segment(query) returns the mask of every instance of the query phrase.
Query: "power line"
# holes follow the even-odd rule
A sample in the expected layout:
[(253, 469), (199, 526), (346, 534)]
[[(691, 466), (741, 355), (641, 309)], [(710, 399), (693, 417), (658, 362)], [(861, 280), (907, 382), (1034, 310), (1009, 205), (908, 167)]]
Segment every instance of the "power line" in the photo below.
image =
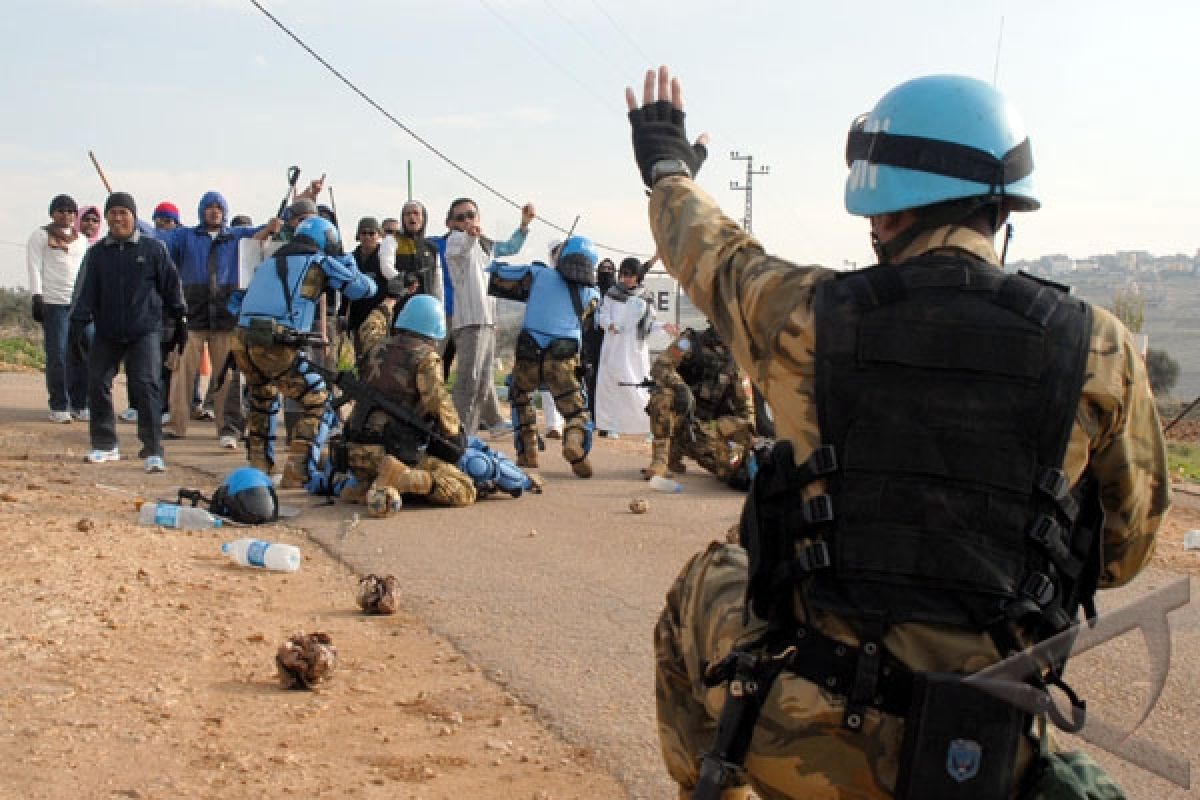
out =
[(642, 58), (648, 67), (655, 62), (636, 42), (596, 0), (592, 0), (592, 4), (604, 15), (611, 25), (638, 53)]
[(610, 105), (599, 92), (576, 76), (564, 66), (557, 61), (533, 39), (525, 34), (522, 30), (511, 22), (485, 0), (479, 0), (480, 4), (495, 17), (516, 36), (521, 39), (532, 49), (561, 73), (572, 80), (596, 99), (604, 106)]
[(625, 77), (622, 73), (620, 67), (612, 61), (610, 54), (602, 50), (598, 44), (557, 6), (557, 0), (542, 0), (546, 7), (557, 16), (581, 39), (593, 50), (604, 64), (610, 68), (624, 81)]
[[(257, 0), (249, 1), (282, 31), (331, 73), (367, 103), (437, 157), (470, 180), (504, 202), (520, 210), (524, 204), (510, 198), (441, 151), (435, 146), (399, 120), (320, 55)], [(626, 255), (640, 256), (642, 254), (609, 245), (593, 240), (593, 244), (599, 248)], [(537, 219), (553, 229), (565, 234), (569, 234), (569, 229), (538, 215)]]

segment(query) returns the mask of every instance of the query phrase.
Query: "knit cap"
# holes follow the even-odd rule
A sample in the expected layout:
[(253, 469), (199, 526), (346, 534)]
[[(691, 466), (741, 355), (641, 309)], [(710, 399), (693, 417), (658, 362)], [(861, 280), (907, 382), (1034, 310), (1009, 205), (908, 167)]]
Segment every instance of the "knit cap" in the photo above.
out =
[(131, 194), (124, 192), (114, 192), (106, 199), (105, 209), (105, 215), (112, 209), (117, 207), (127, 209), (136, 218), (137, 214), (136, 205), (134, 199)]

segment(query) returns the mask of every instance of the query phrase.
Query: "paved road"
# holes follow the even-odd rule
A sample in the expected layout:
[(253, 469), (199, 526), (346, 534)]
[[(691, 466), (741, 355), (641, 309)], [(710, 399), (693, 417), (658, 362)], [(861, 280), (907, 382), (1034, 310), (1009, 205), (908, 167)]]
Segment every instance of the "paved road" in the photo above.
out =
[[(358, 572), (393, 573), (399, 578), (408, 608), (514, 693), (537, 707), (543, 720), (573, 742), (592, 748), (635, 798), (670, 798), (675, 793), (659, 761), (654, 723), (651, 632), (666, 591), (686, 558), (735, 523), (742, 498), (701, 473), (683, 476), (685, 491), (677, 496), (652, 493), (636, 476), (644, 448), (632, 442), (600, 440), (595, 451), (596, 475), (591, 481), (575, 480), (555, 450), (542, 455), (549, 490), (541, 496), (495, 497), (468, 509), (442, 510), (413, 507), (386, 521), (364, 519), (350, 526), (344, 507), (320, 507), (300, 493), (288, 493), (288, 501), (305, 506), (302, 522), (314, 539)], [(1200, 694), (1194, 691), (1200, 643), (1200, 602), (1170, 615), (1174, 644), (1173, 665), (1163, 697), (1141, 732), (1160, 746), (1183, 754), (1195, 753), (1200, 739)], [(1150, 686), (1142, 642), (1127, 636), (1072, 663), (1071, 673), (1093, 710), (1112, 722), (1131, 721)], [(207, 431), (197, 430), (186, 441), (168, 443), (168, 461), (183, 481), (218, 475), (242, 462), (220, 451)], [(1130, 797), (1198, 798), (1102, 752), (1098, 756), (1130, 790)], [(3, 404), (29, 410), (20, 418), (43, 419), (40, 376), (0, 375)], [(1103, 607), (1114, 608), (1176, 580), (1178, 576), (1153, 570), (1128, 589), (1106, 594)], [(650, 513), (639, 517), (627, 512), (628, 502), (636, 493), (650, 500)], [(122, 426), (123, 449), (135, 451), (132, 426)], [(1200, 600), (1200, 585), (1192, 581), (1192, 597)]]

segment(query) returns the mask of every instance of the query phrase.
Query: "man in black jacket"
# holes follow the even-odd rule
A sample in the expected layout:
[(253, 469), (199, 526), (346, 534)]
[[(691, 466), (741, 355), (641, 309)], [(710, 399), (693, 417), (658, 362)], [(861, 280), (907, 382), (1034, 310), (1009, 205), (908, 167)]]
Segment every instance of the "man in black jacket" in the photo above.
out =
[(160, 330), (164, 315), (173, 319), (176, 344), (182, 344), (187, 338), (186, 312), (178, 272), (162, 242), (140, 234), (136, 228), (136, 206), (132, 196), (121, 191), (110, 195), (104, 208), (109, 234), (89, 250), (84, 260), (85, 280), (70, 317), (79, 331), (89, 322), (95, 322), (95, 336), (90, 355), (88, 381), (91, 451), (84, 459), (91, 464), (120, 460), (111, 393), (112, 383), (118, 367), (124, 361), (131, 402), (138, 412), (138, 433), (147, 472), (165, 472), (161, 436)]

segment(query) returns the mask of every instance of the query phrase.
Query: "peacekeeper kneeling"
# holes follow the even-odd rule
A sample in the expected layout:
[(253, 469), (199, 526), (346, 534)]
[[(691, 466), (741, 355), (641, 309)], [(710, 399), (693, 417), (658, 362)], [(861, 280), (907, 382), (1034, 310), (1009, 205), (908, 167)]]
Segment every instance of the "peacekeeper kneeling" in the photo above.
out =
[(651, 368), (651, 378), (656, 386), (647, 405), (653, 439), (651, 464), (641, 471), (644, 479), (686, 472), (683, 456), (690, 457), (723, 482), (741, 490), (748, 486), (755, 447), (754, 410), (748, 387), (729, 349), (711, 325), (702, 331), (686, 330), (657, 357)]
[(346, 503), (368, 502), (373, 514), (386, 515), (388, 511), (399, 507), (401, 495), (417, 495), (436, 505), (459, 507), (474, 504), (477, 494), (473, 480), (452, 463), (457, 457), (444, 459), (428, 452), (430, 433), (451, 443), (459, 456), (466, 450), (467, 440), (442, 378), (442, 363), (436, 343), (446, 335), (445, 315), (440, 302), (430, 294), (412, 297), (395, 317), (391, 334), (381, 338), (378, 332), (388, 330), (380, 321), (388, 318), (396, 300), (389, 298), (372, 311), (359, 330), (364, 352), (359, 361), (359, 372), (364, 383), (401, 408), (409, 411), (428, 427), (426, 431), (399, 419), (374, 403), (357, 398), (345, 431), (348, 466), (355, 480), (339, 494)]

